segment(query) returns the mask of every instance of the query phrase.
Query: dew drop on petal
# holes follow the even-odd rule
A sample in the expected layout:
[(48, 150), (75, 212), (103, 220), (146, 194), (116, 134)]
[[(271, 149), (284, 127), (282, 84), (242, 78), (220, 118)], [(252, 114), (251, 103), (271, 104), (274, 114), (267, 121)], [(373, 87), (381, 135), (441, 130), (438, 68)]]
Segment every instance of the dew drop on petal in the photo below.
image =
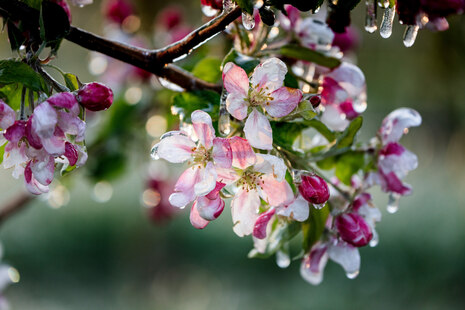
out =
[(290, 265), (291, 261), (291, 260), (288, 254), (280, 250), (279, 249), (276, 253), (276, 262), (279, 268), (286, 268)]
[(160, 158), (158, 154), (158, 144), (157, 144), (154, 146), (153, 147), (151, 151), (151, 158), (154, 160), (158, 160)]
[(322, 209), (325, 205), (325, 203), (321, 204), (313, 204), (314, 208), (320, 210), (318, 209)]
[(13, 283), (18, 283), (20, 280), (20, 275), (17, 269), (13, 268), (14, 267), (9, 267), (7, 273), (8, 271), (8, 276), (10, 281)]
[(346, 274), (347, 278), (351, 279), (355, 279), (359, 274), (359, 270), (357, 270), (353, 272), (347, 272)]
[(395, 6), (391, 7), (389, 7), (385, 9), (383, 17), (380, 28), (380, 33), (381, 37), (385, 38), (389, 38), (390, 37), (392, 33), (393, 23), (395, 15)]
[(387, 211), (392, 214), (397, 212), (398, 210), (400, 197), (402, 197), (399, 194), (395, 193), (390, 193), (387, 207)]
[(375, 0), (366, 0), (366, 13), (365, 26), (365, 30), (370, 33), (374, 33), (377, 29), (376, 18), (376, 12), (377, 8)]
[(242, 23), (245, 29), (246, 28), (248, 30), (252, 30), (255, 26), (255, 21), (254, 16), (246, 12), (242, 12)]
[(202, 5), (201, 9), (203, 14), (208, 17), (212, 17), (216, 15), (219, 11), (215, 9), (210, 6)]
[(377, 232), (375, 231), (373, 231), (373, 236), (369, 243), (369, 246), (372, 247), (376, 247), (378, 245), (379, 241), (379, 236)]
[(403, 42), (406, 47), (410, 47), (414, 44), (419, 30), (419, 26), (417, 25), (408, 25), (404, 33), (403, 38)]

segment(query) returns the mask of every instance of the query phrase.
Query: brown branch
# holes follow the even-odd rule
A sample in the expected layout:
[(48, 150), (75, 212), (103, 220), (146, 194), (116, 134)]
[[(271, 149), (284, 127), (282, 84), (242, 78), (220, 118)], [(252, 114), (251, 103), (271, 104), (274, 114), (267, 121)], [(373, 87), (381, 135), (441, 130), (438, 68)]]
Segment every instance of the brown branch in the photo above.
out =
[(24, 208), (30, 201), (34, 199), (35, 196), (33, 196), (27, 193), (21, 193), (15, 197), (3, 206), (3, 207), (0, 211), (0, 223), (4, 221), (16, 213)]
[[(201, 45), (225, 29), (227, 25), (232, 22), (240, 16), (241, 12), (240, 8), (236, 7), (226, 12), (225, 11), (215, 18), (192, 32), (183, 39), (162, 49), (156, 50), (143, 49), (126, 44), (113, 41), (104, 38), (76, 27), (71, 27), (66, 39), (89, 50), (98, 52), (148, 71), (173, 83), (187, 90), (193, 90), (206, 89), (221, 92), (221, 86), (207, 82), (195, 77), (190, 73), (180, 68), (170, 64), (178, 57), (189, 54), (192, 50)], [(33, 29), (38, 29), (39, 12), (29, 7), (23, 3), (17, 0), (0, 0), (0, 15), (13, 20), (20, 20), (25, 22)]]

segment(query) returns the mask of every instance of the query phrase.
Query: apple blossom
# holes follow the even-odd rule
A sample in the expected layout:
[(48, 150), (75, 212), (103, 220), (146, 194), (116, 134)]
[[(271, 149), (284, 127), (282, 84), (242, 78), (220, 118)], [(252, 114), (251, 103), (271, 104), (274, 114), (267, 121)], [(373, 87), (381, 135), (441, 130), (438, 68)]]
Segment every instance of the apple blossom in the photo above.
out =
[(268, 119), (262, 112), (265, 112), (272, 117), (282, 117), (287, 115), (296, 108), (302, 97), (302, 92), (299, 90), (283, 86), (284, 79), (287, 72), (286, 64), (277, 58), (270, 58), (254, 69), (250, 81), (245, 71), (240, 67), (231, 62), (227, 63), (224, 67), (223, 72), (223, 78), (224, 86), (229, 93), (226, 99), (226, 107), (229, 113), (238, 120), (243, 120), (247, 118), (244, 128), (245, 136), (252, 147), (268, 150), (272, 148), (272, 132), (270, 123)]
[(84, 85), (82, 88), (80, 88), (77, 94), (77, 99), (81, 105), (82, 105), (87, 109), (93, 111), (99, 111), (108, 109), (112, 105), (113, 101), (113, 93), (111, 89), (100, 83), (95, 82)]
[(301, 176), (301, 182), (298, 187), (299, 191), (303, 197), (309, 202), (313, 204), (320, 205), (325, 203), (329, 199), (330, 195), (328, 186), (325, 180), (323, 180), (320, 176), (316, 175), (309, 175), (305, 174)]

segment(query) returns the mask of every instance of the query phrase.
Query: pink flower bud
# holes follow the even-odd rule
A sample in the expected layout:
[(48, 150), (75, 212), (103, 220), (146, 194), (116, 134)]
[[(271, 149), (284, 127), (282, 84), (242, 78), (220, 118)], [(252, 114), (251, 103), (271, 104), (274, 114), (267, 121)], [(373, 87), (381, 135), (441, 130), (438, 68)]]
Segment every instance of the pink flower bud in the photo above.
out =
[(53, 0), (53, 2), (60, 6), (64, 10), (67, 15), (70, 24), (72, 21), (71, 12), (68, 3), (64, 0)]
[(106, 3), (106, 5), (103, 9), (105, 16), (110, 20), (116, 23), (121, 24), (122, 24), (124, 20), (128, 17), (133, 14), (133, 9), (131, 5), (131, 4), (124, 0), (111, 0)]
[(95, 82), (84, 85), (78, 92), (77, 98), (80, 103), (87, 109), (93, 111), (99, 111), (108, 109), (112, 105), (113, 101), (113, 91), (105, 85)]
[(335, 225), (342, 239), (347, 242), (357, 247), (361, 247), (367, 245), (373, 236), (370, 228), (365, 221), (363, 217), (355, 213), (350, 213), (346, 214), (343, 214), (335, 218)]
[(322, 204), (326, 202), (329, 198), (329, 189), (327, 184), (322, 178), (317, 175), (304, 175), (301, 177), (302, 181), (298, 188), (302, 196), (308, 201), (313, 204)]

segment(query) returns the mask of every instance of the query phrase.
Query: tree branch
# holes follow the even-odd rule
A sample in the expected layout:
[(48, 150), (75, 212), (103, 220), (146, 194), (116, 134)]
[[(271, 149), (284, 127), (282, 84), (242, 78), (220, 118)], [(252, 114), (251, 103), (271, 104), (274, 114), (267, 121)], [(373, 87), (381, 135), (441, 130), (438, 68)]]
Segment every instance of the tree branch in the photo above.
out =
[[(98, 52), (148, 71), (173, 83), (187, 90), (198, 90), (203, 89), (221, 92), (221, 86), (207, 82), (195, 77), (190, 73), (180, 68), (170, 64), (178, 57), (189, 54), (192, 50), (201, 45), (225, 29), (227, 25), (232, 22), (240, 16), (241, 12), (240, 7), (236, 7), (228, 11), (224, 11), (218, 16), (192, 32), (183, 39), (162, 49), (155, 50), (143, 49), (126, 44), (112, 41), (73, 26), (71, 27), (66, 39), (87, 49)], [(20, 20), (26, 23), (31, 27), (37, 29), (39, 18), (39, 12), (32, 8), (17, 0), (0, 0), (0, 15), (16, 21)]]
[(34, 199), (34, 196), (31, 195), (27, 193), (21, 193), (15, 197), (7, 203), (4, 206), (0, 211), (0, 223), (1, 223), (17, 212), (24, 208), (30, 201)]

